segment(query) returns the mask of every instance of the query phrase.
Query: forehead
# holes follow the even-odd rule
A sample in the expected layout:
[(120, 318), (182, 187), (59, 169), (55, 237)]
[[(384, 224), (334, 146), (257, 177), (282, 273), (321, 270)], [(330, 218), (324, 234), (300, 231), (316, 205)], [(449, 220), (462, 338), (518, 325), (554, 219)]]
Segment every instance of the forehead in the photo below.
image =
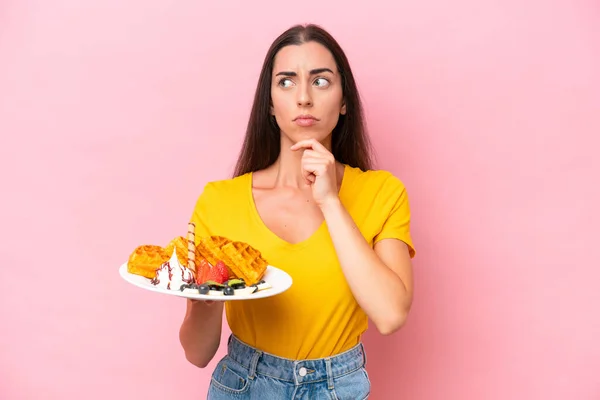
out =
[(319, 68), (328, 68), (335, 72), (337, 70), (334, 58), (328, 49), (319, 43), (313, 42), (310, 42), (299, 45), (292, 45), (286, 46), (279, 50), (274, 60), (273, 71), (274, 74), (281, 71), (294, 71), (299, 72)]

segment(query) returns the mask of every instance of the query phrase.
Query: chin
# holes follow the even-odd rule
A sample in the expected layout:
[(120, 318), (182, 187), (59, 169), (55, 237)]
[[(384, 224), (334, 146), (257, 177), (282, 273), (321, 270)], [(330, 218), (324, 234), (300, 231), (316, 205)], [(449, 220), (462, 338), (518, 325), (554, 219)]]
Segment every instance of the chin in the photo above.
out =
[(283, 132), (281, 133), (287, 138), (289, 142), (294, 143), (305, 140), (314, 139), (322, 143), (329, 142), (331, 138), (331, 134), (326, 134), (322, 132), (312, 131), (308, 129), (299, 131), (297, 130), (291, 134), (287, 134)]

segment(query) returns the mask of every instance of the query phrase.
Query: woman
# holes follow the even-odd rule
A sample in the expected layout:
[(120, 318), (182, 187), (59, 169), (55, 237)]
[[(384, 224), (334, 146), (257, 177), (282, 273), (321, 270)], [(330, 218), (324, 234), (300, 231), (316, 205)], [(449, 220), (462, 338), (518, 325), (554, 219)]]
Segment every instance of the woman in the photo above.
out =
[(218, 302), (187, 301), (187, 311), (179, 334), (187, 359), (202, 369), (212, 360), (220, 344), (223, 308), (232, 332), (228, 342), (228, 353), (213, 371), (208, 399), (364, 399), (370, 393), (370, 383), (365, 369), (366, 361), (361, 339), (370, 318), (381, 334), (390, 335), (404, 324), (412, 302), (411, 259), (415, 253), (411, 240), (409, 204), (403, 184), (389, 172), (372, 170), (359, 95), (346, 56), (333, 38), (318, 26), (294, 26), (277, 38), (268, 51), (259, 80), (245, 139), (233, 178), (207, 184), (199, 198), (192, 217), (198, 236), (218, 235), (245, 242), (260, 250), (269, 263), (288, 272), (293, 278), (293, 286), (281, 295), (248, 301)]

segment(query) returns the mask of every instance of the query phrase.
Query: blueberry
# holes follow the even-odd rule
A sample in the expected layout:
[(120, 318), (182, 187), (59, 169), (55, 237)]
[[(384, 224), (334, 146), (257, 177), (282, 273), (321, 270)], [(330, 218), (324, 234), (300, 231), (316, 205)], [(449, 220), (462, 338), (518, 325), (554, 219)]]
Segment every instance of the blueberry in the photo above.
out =
[(228, 286), (223, 289), (224, 295), (234, 295), (234, 289), (232, 287)]
[(201, 285), (198, 288), (200, 294), (208, 294), (210, 289), (208, 285), (203, 285), (205, 284)]

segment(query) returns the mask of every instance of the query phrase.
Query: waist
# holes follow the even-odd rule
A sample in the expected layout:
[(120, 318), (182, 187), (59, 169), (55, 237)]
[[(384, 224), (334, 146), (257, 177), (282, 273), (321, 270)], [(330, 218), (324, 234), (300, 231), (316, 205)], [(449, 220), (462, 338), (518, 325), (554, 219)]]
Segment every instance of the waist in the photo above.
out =
[(324, 297), (307, 295), (308, 301), (288, 293), (282, 293), (277, 296), (245, 302), (227, 302), (232, 304), (226, 304), (227, 321), (231, 331), (237, 339), (251, 346), (279, 357), (290, 359), (311, 359), (322, 358), (342, 353), (352, 348), (361, 342), (361, 338), (368, 326), (367, 316), (353, 300), (339, 300), (335, 306), (327, 303), (319, 305), (317, 301)]
[(251, 377), (255, 373), (268, 376), (273, 378), (298, 384), (320, 381), (331, 381), (336, 377), (345, 375), (364, 367), (366, 363), (366, 357), (363, 345), (359, 343), (345, 352), (328, 357), (313, 359), (296, 360), (279, 357), (259, 350), (243, 342), (233, 334), (229, 337), (228, 346), (228, 357), (248, 369)]

